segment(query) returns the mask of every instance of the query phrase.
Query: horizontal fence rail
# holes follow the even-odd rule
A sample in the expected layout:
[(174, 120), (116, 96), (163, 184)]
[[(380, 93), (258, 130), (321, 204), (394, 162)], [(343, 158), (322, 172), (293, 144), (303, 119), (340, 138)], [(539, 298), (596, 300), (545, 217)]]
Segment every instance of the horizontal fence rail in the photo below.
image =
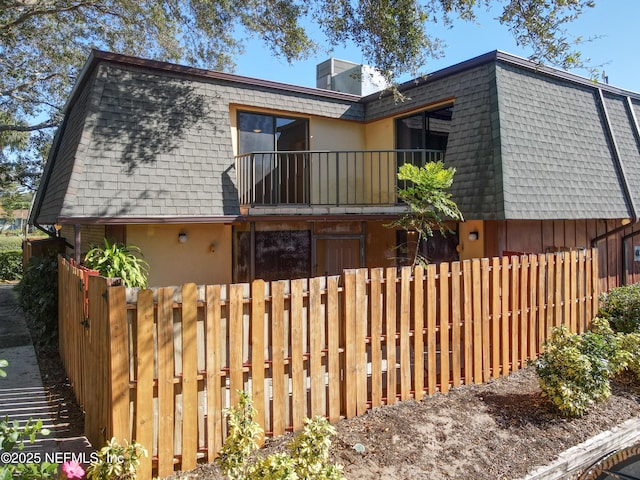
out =
[(236, 161), (237, 182), (241, 205), (274, 205), (289, 204), (315, 206), (380, 205), (395, 205), (397, 201), (397, 188), (406, 186), (403, 181), (398, 186), (397, 175), (398, 167), (406, 163), (422, 166), (426, 163), (444, 159), (444, 152), (436, 150), (415, 150), (356, 151), (303, 151), (255, 152), (237, 156)]
[[(266, 283), (260, 279), (248, 284), (204, 286), (191, 285), (137, 291), (108, 285), (106, 278), (85, 275), (61, 259), (60, 288), (60, 351), (78, 398), (85, 408), (86, 433), (96, 447), (113, 435), (120, 439), (135, 439), (148, 449), (151, 457), (143, 459), (139, 479), (171, 475), (174, 469), (190, 470), (200, 461), (213, 461), (227, 434), (223, 409), (238, 402), (238, 390), (252, 393), (258, 421), (270, 436), (301, 429), (305, 417), (321, 415), (333, 422), (364, 413), (367, 409), (442, 392), (459, 385), (483, 382), (522, 368), (540, 353), (554, 326), (564, 324), (573, 332), (584, 332), (598, 308), (597, 249), (552, 254), (482, 259), (417, 267), (346, 270), (343, 275)], [(83, 318), (83, 291), (88, 297), (88, 318)]]

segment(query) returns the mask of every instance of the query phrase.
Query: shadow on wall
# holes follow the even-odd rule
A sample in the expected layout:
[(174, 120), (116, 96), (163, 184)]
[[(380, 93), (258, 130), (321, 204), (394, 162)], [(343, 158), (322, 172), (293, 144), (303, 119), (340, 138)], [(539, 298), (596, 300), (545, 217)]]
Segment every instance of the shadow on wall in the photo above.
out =
[[(212, 99), (196, 92), (194, 87), (175, 79), (139, 74), (116, 70), (108, 72), (109, 78), (105, 83), (101, 100), (100, 115), (96, 123), (94, 139), (99, 147), (105, 152), (114, 152), (118, 160), (124, 167), (124, 172), (128, 175), (133, 175), (139, 166), (157, 162), (159, 155), (170, 152), (183, 144), (185, 138), (196, 126), (199, 120), (208, 117), (211, 110), (209, 103)], [(207, 128), (217, 129), (215, 123)]]
[(236, 177), (235, 166), (229, 166), (222, 174), (223, 209), (223, 213), (226, 215), (237, 215), (239, 207), (238, 208), (239, 196), (237, 187), (233, 179)]

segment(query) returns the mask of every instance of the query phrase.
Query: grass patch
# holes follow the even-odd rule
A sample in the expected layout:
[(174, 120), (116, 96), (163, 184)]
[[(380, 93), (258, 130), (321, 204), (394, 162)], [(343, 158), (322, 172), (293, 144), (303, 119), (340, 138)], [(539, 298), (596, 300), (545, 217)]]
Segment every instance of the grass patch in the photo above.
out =
[(17, 236), (11, 235), (0, 235), (0, 252), (22, 250), (22, 243), (23, 237), (16, 235)]

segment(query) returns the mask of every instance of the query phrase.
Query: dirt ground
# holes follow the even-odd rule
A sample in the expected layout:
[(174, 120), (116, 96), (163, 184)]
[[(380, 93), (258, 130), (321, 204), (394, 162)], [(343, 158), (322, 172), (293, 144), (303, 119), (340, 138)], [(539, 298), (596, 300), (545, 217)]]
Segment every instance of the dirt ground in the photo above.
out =
[[(551, 463), (561, 452), (640, 414), (640, 393), (637, 383), (625, 378), (614, 381), (612, 387), (613, 393), (607, 402), (597, 405), (585, 417), (574, 419), (562, 418), (554, 412), (542, 395), (533, 369), (528, 368), (482, 385), (472, 385), (455, 388), (447, 395), (437, 394), (419, 402), (409, 401), (375, 409), (362, 416), (340, 422), (336, 425), (338, 432), (331, 449), (333, 461), (343, 465), (346, 478), (351, 480), (383, 478), (387, 480), (414, 479), (464, 479), (475, 480), (518, 479), (537, 467)], [(65, 398), (63, 411), (58, 412), (74, 433), (81, 434), (83, 424), (82, 413), (74, 401), (71, 389), (66, 379), (57, 354), (39, 352), (43, 383), (53, 396)], [(214, 465), (203, 465), (190, 472), (179, 473), (169, 478), (194, 480), (223, 478)], [(265, 451), (282, 450), (288, 436), (266, 442)], [(357, 443), (365, 447), (362, 453), (353, 448)]]
[[(343, 465), (346, 478), (350, 480), (383, 478), (387, 480), (414, 479), (518, 479), (537, 467), (551, 463), (560, 453), (640, 413), (640, 393), (631, 381), (623, 378), (614, 382), (612, 395), (608, 401), (594, 407), (590, 413), (579, 419), (566, 419), (555, 414), (541, 394), (535, 373), (530, 367), (509, 376), (481, 385), (462, 386), (445, 395), (438, 394), (419, 402), (410, 401), (375, 409), (360, 417), (341, 421), (336, 425), (338, 432), (331, 449), (333, 460)], [(218, 479), (223, 478), (214, 466), (204, 465), (193, 471), (175, 475), (174, 479)], [(287, 438), (267, 442), (266, 451), (280, 450)], [(364, 453), (353, 449), (356, 444), (364, 445)]]

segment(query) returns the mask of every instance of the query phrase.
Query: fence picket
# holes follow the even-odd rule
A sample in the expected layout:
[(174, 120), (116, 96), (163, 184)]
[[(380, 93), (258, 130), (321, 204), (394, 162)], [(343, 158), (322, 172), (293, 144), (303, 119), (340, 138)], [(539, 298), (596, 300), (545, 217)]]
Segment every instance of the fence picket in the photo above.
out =
[(502, 296), (501, 303), (500, 325), (501, 329), (501, 359), (502, 365), (501, 372), (503, 376), (507, 376), (510, 371), (509, 365), (510, 361), (510, 325), (509, 302), (511, 289), (510, 288), (510, 272), (509, 257), (502, 257), (501, 262), (501, 292)]
[[(413, 304), (413, 340), (414, 362), (414, 398), (419, 401), (423, 399), (424, 395), (424, 293), (424, 271), (422, 266), (418, 265), (414, 269)], [(372, 357), (372, 364), (375, 362)]]
[(383, 306), (384, 308), (382, 285), (384, 272), (382, 268), (371, 269), (370, 296), (370, 310), (371, 314), (370, 318), (371, 356), (371, 397), (372, 407), (379, 407), (382, 403), (382, 354), (381, 341), (383, 329)]
[(182, 286), (182, 317), (181, 321), (182, 331), (182, 429), (181, 470), (191, 470), (196, 467), (198, 444), (198, 412), (197, 357), (198, 353), (197, 336), (197, 307), (196, 284), (190, 283)]
[(307, 403), (306, 399), (304, 365), (304, 349), (306, 345), (305, 338), (303, 335), (303, 306), (304, 284), (305, 280), (301, 279), (297, 279), (291, 281), (291, 370), (292, 392), (292, 422), (294, 431), (299, 431), (303, 425), (303, 419), (307, 416), (306, 411), (306, 407)]
[(462, 262), (462, 278), (463, 284), (462, 295), (465, 300), (463, 308), (464, 313), (463, 326), (464, 373), (465, 379), (465, 384), (469, 384), (473, 383), (473, 363), (474, 359), (473, 348), (473, 294), (472, 267), (470, 259)]
[(393, 267), (386, 268), (385, 283), (386, 300), (385, 323), (385, 328), (386, 366), (387, 364), (386, 401), (387, 405), (391, 405), (396, 403), (396, 281), (397, 269)]
[[(252, 320), (251, 329), (251, 363), (252, 385), (251, 392), (253, 404), (256, 409), (255, 421), (264, 428), (266, 418), (265, 413), (268, 407), (268, 402), (265, 393), (265, 282), (262, 280), (254, 280), (251, 285), (251, 293), (252, 301), (251, 312)], [(259, 437), (258, 443), (262, 443), (264, 437)]]
[[(207, 458), (211, 463), (222, 446), (222, 407), (220, 377), (222, 362), (220, 351), (221, 339), (220, 325), (221, 321), (221, 285), (207, 286), (205, 292), (205, 319), (206, 347), (205, 360), (206, 366), (207, 422)], [(259, 392), (254, 390), (254, 396), (260, 400)]]
[[(135, 440), (146, 448), (149, 452), (153, 452), (153, 409), (149, 407), (153, 402), (154, 364), (154, 347), (153, 343), (154, 331), (154, 311), (153, 292), (149, 290), (142, 290), (138, 294), (136, 314), (137, 342), (136, 348), (137, 354), (135, 359), (136, 363), (136, 373)], [(139, 474), (142, 478), (151, 477), (152, 471), (151, 456), (144, 456), (140, 459)]]
[(158, 292), (158, 318), (157, 322), (158, 338), (158, 412), (159, 422), (157, 456), (158, 462), (158, 476), (165, 477), (173, 473), (174, 445), (174, 375), (174, 371), (173, 292), (173, 288), (160, 288)]
[[(344, 303), (344, 323), (343, 327), (344, 331), (344, 381), (345, 387), (344, 394), (345, 410), (346, 418), (351, 418), (355, 416), (357, 411), (356, 358), (356, 301)], [(356, 277), (355, 270), (348, 270), (344, 272), (344, 295), (355, 299), (356, 295)]]
[(482, 350), (483, 346), (482, 333), (483, 328), (482, 321), (482, 292), (481, 267), (480, 260), (474, 258), (471, 263), (473, 302), (472, 324), (473, 326), (473, 382), (477, 384), (482, 383), (483, 352)]
[(483, 369), (482, 381), (485, 382), (489, 380), (491, 376), (490, 365), (490, 361), (491, 357), (490, 352), (490, 303), (489, 258), (485, 258), (481, 260), (481, 272), (482, 284), (485, 288), (482, 289), (482, 359), (482, 371)]
[(328, 383), (329, 393), (329, 421), (334, 422), (339, 420), (341, 412), (341, 393), (343, 390), (343, 385), (340, 379), (340, 339), (339, 316), (339, 285), (340, 277), (337, 276), (327, 277), (327, 358), (329, 377)]
[(324, 416), (326, 413), (324, 403), (324, 373), (322, 365), (322, 350), (325, 320), (321, 304), (321, 278), (312, 278), (309, 284), (309, 333), (310, 355), (310, 375), (311, 397), (311, 416)]
[(427, 285), (426, 295), (427, 313), (427, 338), (426, 342), (427, 346), (427, 394), (432, 395), (437, 391), (437, 371), (436, 332), (437, 303), (436, 292), (436, 266), (432, 264), (428, 264), (426, 273)]
[(537, 279), (538, 269), (537, 256), (533, 255), (530, 258), (529, 281), (529, 290), (528, 294), (529, 298), (529, 309), (527, 317), (527, 321), (528, 331), (527, 335), (528, 355), (527, 359), (532, 359), (536, 357), (537, 345), (537, 328), (536, 321), (538, 309), (537, 300), (538, 299), (537, 292), (538, 286)]
[(439, 297), (440, 303), (439, 316), (440, 320), (439, 324), (440, 356), (440, 391), (443, 393), (448, 393), (449, 389), (450, 366), (449, 355), (449, 312), (450, 308), (449, 303), (449, 265), (443, 262), (439, 266)]
[(491, 268), (490, 272), (491, 280), (491, 329), (491, 374), (492, 378), (498, 378), (500, 371), (500, 325), (501, 309), (500, 286), (500, 262), (499, 258), (495, 257), (491, 259)]
[(453, 262), (451, 265), (451, 319), (450, 327), (451, 331), (451, 354), (452, 358), (451, 363), (451, 376), (452, 386), (456, 387), (461, 385), (461, 318), (461, 311), (460, 307), (462, 299), (461, 294), (460, 271), (460, 262)]
[(367, 269), (360, 269), (356, 271), (356, 288), (355, 295), (356, 315), (354, 319), (355, 323), (355, 338), (356, 388), (356, 414), (360, 415), (366, 412), (367, 406), (367, 354), (366, 350), (367, 334), (368, 305), (367, 294)]
[(510, 329), (511, 337), (511, 342), (510, 346), (511, 352), (511, 372), (515, 371), (519, 369), (519, 340), (518, 336), (519, 332), (519, 322), (520, 316), (519, 312), (520, 306), (520, 293), (519, 284), (520, 274), (519, 276), (520, 266), (519, 257), (513, 256), (511, 264), (511, 293), (510, 297), (511, 301)]
[(546, 313), (546, 307), (545, 302), (546, 296), (545, 287), (547, 280), (547, 264), (546, 266), (547, 256), (544, 254), (539, 254), (537, 262), (538, 264), (538, 296), (537, 300), (538, 304), (537, 312), (537, 333), (536, 358), (540, 352), (542, 352), (546, 329), (545, 325)]
[(401, 271), (400, 296), (399, 342), (400, 358), (400, 400), (403, 401), (410, 399), (411, 385), (411, 375), (410, 340), (409, 336), (411, 305), (411, 289), (410, 285), (411, 279), (411, 267), (403, 267)]
[(526, 256), (521, 256), (520, 261), (520, 291), (519, 322), (519, 326), (517, 335), (519, 340), (519, 345), (518, 350), (519, 354), (518, 361), (519, 363), (518, 368), (524, 368), (526, 365), (528, 342), (527, 343), (528, 323), (528, 309), (529, 274), (529, 258)]
[(272, 333), (271, 337), (272, 351), (272, 369), (271, 373), (272, 387), (272, 432), (274, 436), (280, 435), (284, 432), (286, 427), (285, 412), (285, 379), (284, 374), (285, 348), (284, 339), (285, 335), (284, 324), (284, 292), (285, 282), (280, 281), (271, 283), (272, 290), (271, 293), (271, 323)]

